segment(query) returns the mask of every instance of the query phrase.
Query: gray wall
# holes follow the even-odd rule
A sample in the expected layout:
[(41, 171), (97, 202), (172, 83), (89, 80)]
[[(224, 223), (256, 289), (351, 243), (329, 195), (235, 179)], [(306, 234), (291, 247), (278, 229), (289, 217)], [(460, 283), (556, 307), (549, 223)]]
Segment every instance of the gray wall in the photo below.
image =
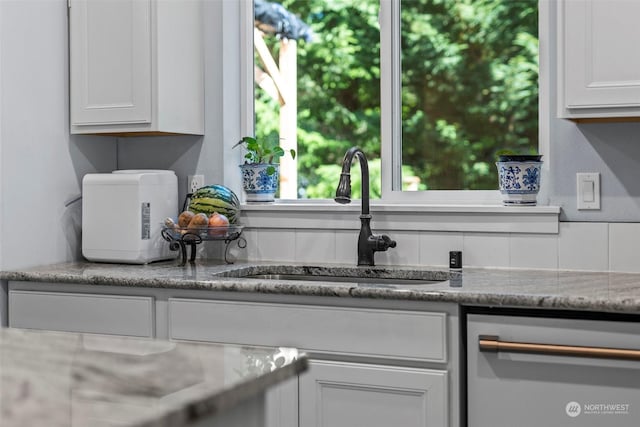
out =
[[(568, 121), (555, 119), (552, 124), (550, 155), (551, 167), (549, 198), (550, 204), (562, 207), (562, 221), (640, 222), (640, 123), (576, 124)], [(576, 207), (576, 172), (599, 172), (601, 176), (601, 211), (578, 211)]]

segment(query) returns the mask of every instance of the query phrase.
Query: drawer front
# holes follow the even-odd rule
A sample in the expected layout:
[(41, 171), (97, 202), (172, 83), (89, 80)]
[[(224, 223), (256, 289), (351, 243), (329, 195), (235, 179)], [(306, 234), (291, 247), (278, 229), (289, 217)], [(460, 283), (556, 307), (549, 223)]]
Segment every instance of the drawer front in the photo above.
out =
[(352, 355), (439, 362), (446, 362), (446, 313), (350, 308), (222, 301), (209, 301), (175, 298), (170, 298), (169, 303), (169, 336), (174, 339), (199, 340), (218, 342), (272, 346), (290, 346), (312, 352), (337, 353)]
[(145, 337), (154, 337), (153, 297), (103, 295), (72, 293), (55, 293), (46, 292), (10, 290), (9, 295), (9, 326), (19, 328), (122, 335)]

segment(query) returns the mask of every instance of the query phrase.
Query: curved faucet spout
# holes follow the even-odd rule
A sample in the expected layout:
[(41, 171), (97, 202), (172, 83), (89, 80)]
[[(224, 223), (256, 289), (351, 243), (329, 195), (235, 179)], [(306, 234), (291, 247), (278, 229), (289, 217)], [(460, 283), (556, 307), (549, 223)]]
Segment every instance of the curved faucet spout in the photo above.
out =
[(345, 154), (342, 164), (342, 170), (338, 187), (336, 191), (335, 201), (343, 204), (350, 203), (351, 197), (351, 192), (350, 171), (354, 156), (358, 156), (361, 172), (361, 187), (362, 215), (369, 215), (369, 176), (368, 163), (364, 152), (358, 147), (351, 147)]

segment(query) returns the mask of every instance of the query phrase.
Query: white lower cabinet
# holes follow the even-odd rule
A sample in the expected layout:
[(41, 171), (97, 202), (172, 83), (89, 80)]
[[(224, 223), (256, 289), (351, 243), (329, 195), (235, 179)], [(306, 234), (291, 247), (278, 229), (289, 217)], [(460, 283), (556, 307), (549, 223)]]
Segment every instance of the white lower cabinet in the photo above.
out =
[[(458, 420), (449, 423), (450, 412), (448, 363), (450, 358), (447, 334), (448, 314), (444, 312), (363, 307), (339, 307), (325, 305), (168, 298), (168, 328), (169, 338), (257, 345), (295, 347), (309, 353), (311, 361), (309, 370), (300, 375), (297, 384), (290, 382), (274, 389), (267, 397), (268, 426), (273, 427), (387, 427), (391, 426), (414, 427), (446, 427), (458, 425)], [(442, 369), (430, 369), (431, 365)]]
[(458, 427), (460, 423), (459, 388), (459, 352), (457, 347), (458, 307), (454, 304), (432, 304), (407, 301), (348, 300), (332, 298), (279, 295), (228, 295), (217, 300), (215, 292), (24, 282), (9, 282), (9, 326), (14, 327), (105, 334), (113, 334), (272, 347), (294, 347), (310, 355), (310, 366), (308, 371), (271, 389), (266, 396), (267, 426), (272, 427), (426, 427)]
[(299, 407), (300, 427), (350, 427), (393, 426), (414, 427), (447, 426), (447, 371), (328, 361), (313, 361), (309, 372), (300, 376)]

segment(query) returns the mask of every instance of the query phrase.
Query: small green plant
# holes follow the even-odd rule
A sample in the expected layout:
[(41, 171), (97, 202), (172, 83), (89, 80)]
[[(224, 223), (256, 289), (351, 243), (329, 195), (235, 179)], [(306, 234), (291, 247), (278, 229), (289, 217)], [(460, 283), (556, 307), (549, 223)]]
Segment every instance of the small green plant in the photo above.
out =
[[(278, 140), (272, 139), (267, 139), (259, 140), (253, 137), (248, 136), (244, 136), (239, 142), (235, 144), (233, 148), (242, 145), (247, 152), (244, 157), (246, 164), (272, 164), (277, 159), (285, 155), (285, 151), (279, 144)], [(266, 169), (267, 175), (273, 175), (275, 172), (275, 167), (271, 166)], [(289, 152), (294, 160), (296, 156), (296, 151), (292, 148)]]

